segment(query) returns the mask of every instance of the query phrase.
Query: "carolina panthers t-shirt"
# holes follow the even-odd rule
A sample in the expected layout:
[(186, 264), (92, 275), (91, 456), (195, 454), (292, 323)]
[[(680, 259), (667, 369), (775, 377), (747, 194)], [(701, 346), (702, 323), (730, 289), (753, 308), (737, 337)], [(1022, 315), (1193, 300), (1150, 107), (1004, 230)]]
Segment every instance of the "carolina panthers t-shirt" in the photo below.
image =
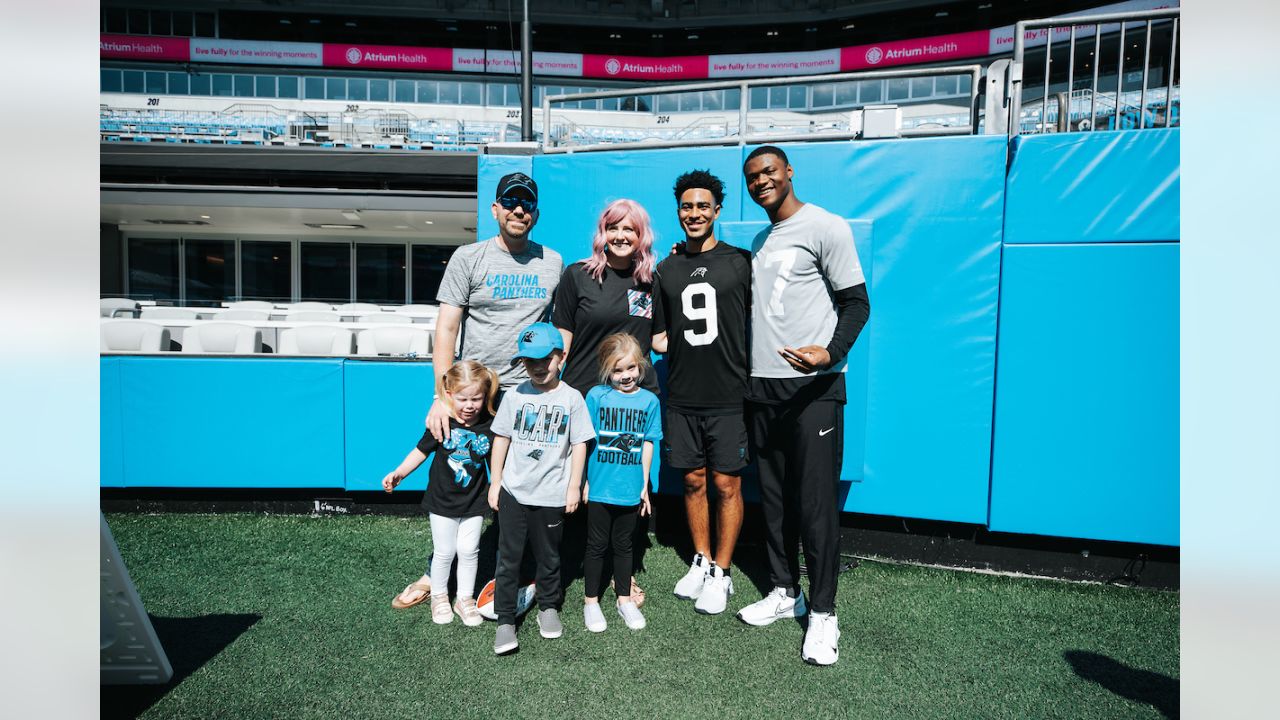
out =
[(668, 333), (668, 356), (667, 401), (670, 408), (687, 415), (709, 416), (741, 413), (748, 372), (747, 319), (750, 305), (751, 275), (750, 254), (745, 250), (720, 242), (709, 250), (695, 254), (681, 252), (663, 259), (655, 269), (653, 334)]
[[(568, 265), (557, 289), (552, 323), (574, 334), (561, 378), (585, 395), (599, 382), (598, 347), (608, 335), (619, 332), (629, 333), (637, 340), (645, 357), (649, 357), (652, 331), (652, 309), (651, 286), (634, 281), (632, 269), (621, 271), (606, 267), (602, 275), (602, 282), (597, 282), (585, 270), (583, 261)], [(655, 392), (660, 389), (654, 372), (648, 372), (641, 385)]]
[(598, 385), (588, 392), (586, 403), (595, 428), (597, 442), (589, 458), (587, 473), (591, 501), (626, 506), (634, 505), (640, 502), (645, 480), (642, 462), (643, 443), (648, 440), (656, 445), (662, 437), (659, 400), (655, 394), (643, 388), (631, 393), (623, 393), (608, 385)]
[(528, 378), (522, 364), (508, 362), (515, 351), (517, 334), (530, 324), (547, 318), (563, 268), (562, 258), (557, 252), (530, 240), (523, 252), (512, 254), (503, 249), (495, 238), (459, 247), (446, 266), (437, 295), (438, 302), (465, 309), (458, 359), (478, 361), (499, 373), (501, 387), (508, 389)]
[(434, 453), (429, 469), (427, 489), (421, 504), (427, 512), (451, 518), (471, 517), (487, 514), (488, 462), (493, 434), (491, 428), (492, 419), (485, 414), (468, 428), (451, 417), (449, 435), (442, 444), (437, 442), (428, 429), (417, 445), (418, 450), (429, 457)]
[(564, 507), (571, 473), (570, 452), (572, 444), (589, 441), (595, 436), (583, 396), (567, 383), (559, 382), (555, 390), (541, 392), (528, 380), (505, 393), (492, 426), (493, 434), (510, 438), (510, 445), (504, 463), (502, 487), (521, 504), (542, 507)]

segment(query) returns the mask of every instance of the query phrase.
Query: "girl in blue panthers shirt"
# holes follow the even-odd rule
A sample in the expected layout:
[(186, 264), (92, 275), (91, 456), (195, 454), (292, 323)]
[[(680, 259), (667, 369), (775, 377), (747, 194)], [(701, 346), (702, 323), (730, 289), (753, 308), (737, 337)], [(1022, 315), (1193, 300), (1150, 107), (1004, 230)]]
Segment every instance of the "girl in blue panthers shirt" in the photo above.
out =
[[(477, 626), (483, 621), (476, 604), (474, 590), (478, 564), (478, 551), (489, 486), (488, 463), (493, 441), (492, 423), (499, 380), (497, 373), (473, 359), (453, 364), (442, 378), (445, 404), (449, 411), (449, 432), (443, 443), (437, 442), (429, 429), (397, 468), (383, 477), (382, 486), (388, 493), (434, 453), (422, 506), (429, 513), (433, 550), (430, 572), (408, 586), (391, 604), (398, 609), (411, 607), (430, 597), (433, 622), (448, 625), (455, 612), (466, 626)], [(447, 592), (451, 567), (455, 554), (458, 560), (456, 604), (450, 606)]]
[(645, 353), (631, 334), (617, 333), (605, 338), (598, 347), (601, 383), (587, 392), (586, 403), (598, 438), (588, 460), (586, 489), (582, 495), (587, 502), (587, 541), (584, 560), (584, 623), (591, 632), (603, 632), (608, 626), (598, 601), (606, 586), (602, 575), (604, 554), (612, 539), (613, 549), (613, 576), (618, 612), (629, 629), (640, 630), (646, 621), (631, 596), (631, 578), (633, 569), (632, 538), (638, 518), (651, 512), (648, 485), (654, 445), (662, 437), (659, 399), (654, 393), (641, 387), (645, 374), (651, 370)]

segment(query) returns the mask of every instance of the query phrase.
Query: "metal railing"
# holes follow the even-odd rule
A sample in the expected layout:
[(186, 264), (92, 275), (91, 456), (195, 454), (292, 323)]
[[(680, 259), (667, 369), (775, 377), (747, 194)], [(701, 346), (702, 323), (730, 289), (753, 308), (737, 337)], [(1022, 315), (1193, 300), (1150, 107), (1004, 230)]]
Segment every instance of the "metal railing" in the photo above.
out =
[[(722, 136), (676, 137), (688, 129), (674, 128), (669, 137), (653, 137), (634, 144), (646, 148), (664, 148), (715, 145), (741, 145), (760, 142), (855, 139), (863, 135), (861, 130), (826, 132), (790, 132), (771, 123), (775, 132), (756, 131), (751, 122), (751, 90), (755, 88), (883, 79), (903, 79), (925, 77), (965, 76), (970, 80), (968, 102), (964, 109), (969, 122), (959, 126), (922, 127), (898, 129), (898, 137), (977, 134), (979, 124), (979, 98), (983, 68), (978, 65), (868, 71), (849, 73), (695, 83), (643, 88), (645, 94), (654, 96), (728, 89), (740, 90), (737, 123), (726, 123)], [(586, 100), (633, 97), (637, 94), (636, 88), (549, 96), (543, 98), (542, 149), (544, 153), (563, 153), (618, 149), (619, 144), (607, 142), (576, 143), (574, 137), (592, 139), (589, 133), (573, 131), (583, 127), (584, 123), (561, 117), (559, 121), (553, 116), (553, 104)], [(857, 110), (796, 111), (797, 115), (827, 115), (840, 112), (846, 116)], [(865, 102), (861, 107), (873, 105)]]
[(1052, 57), (1055, 29), (1068, 28), (1068, 69), (1065, 87), (1068, 93), (1075, 92), (1075, 58), (1077, 38), (1093, 35), (1091, 100), (1088, 129), (1097, 128), (1097, 98), (1103, 97), (1099, 82), (1099, 71), (1102, 64), (1102, 36), (1110, 31), (1107, 26), (1118, 26), (1118, 39), (1115, 92), (1113, 96), (1117, 104), (1113, 114), (1117, 124), (1127, 108), (1123, 103), (1126, 94), (1123, 90), (1126, 32), (1131, 24), (1141, 23), (1146, 27), (1137, 117), (1137, 129), (1146, 128), (1148, 80), (1150, 69), (1153, 23), (1169, 19), (1169, 54), (1164, 91), (1164, 127), (1170, 127), (1174, 116), (1175, 76), (1177, 68), (1180, 8), (1019, 21), (1015, 26), (1013, 61), (1009, 69), (1009, 96), (1008, 132), (1011, 138), (1027, 130), (1022, 119), (1023, 92), (1027, 45), (1027, 30), (1045, 29), (1045, 50), (1043, 68), (1043, 88), (1040, 103), (1041, 122), (1031, 128), (1043, 132), (1048, 130)]

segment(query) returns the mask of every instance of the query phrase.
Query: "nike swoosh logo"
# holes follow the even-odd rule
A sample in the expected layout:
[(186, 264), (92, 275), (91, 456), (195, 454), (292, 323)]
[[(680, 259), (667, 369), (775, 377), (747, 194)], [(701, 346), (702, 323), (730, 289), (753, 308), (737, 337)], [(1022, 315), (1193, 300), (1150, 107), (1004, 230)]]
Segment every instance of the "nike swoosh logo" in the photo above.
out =
[(547, 525), (548, 528), (553, 528), (558, 526), (562, 524), (562, 522), (563, 521), (552, 524)]
[(819, 435), (820, 437), (824, 436), (828, 434), (834, 430), (834, 427), (825, 430), (821, 430), (819, 431)]

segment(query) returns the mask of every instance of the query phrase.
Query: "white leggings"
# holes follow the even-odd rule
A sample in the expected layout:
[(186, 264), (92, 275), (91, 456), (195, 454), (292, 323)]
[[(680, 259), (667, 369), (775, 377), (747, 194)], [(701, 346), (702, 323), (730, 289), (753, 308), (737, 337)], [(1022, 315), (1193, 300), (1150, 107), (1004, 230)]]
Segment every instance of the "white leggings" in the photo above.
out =
[(434, 594), (447, 592), (451, 566), (456, 554), (458, 560), (457, 597), (474, 597), (474, 588), (477, 572), (479, 543), (484, 517), (450, 518), (431, 513), (429, 517), (432, 532), (433, 548), (430, 577)]

